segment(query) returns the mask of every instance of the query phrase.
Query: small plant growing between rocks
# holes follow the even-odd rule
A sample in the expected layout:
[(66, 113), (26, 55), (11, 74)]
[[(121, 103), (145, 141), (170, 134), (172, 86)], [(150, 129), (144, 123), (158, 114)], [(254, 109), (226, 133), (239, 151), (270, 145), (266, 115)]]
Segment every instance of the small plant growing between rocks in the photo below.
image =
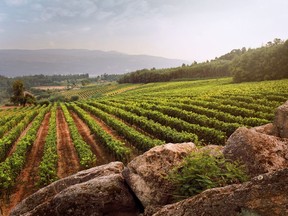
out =
[(240, 213), (236, 216), (260, 216), (260, 215), (250, 210), (246, 209), (242, 208), (244, 209), (241, 209), (241, 213)]
[(207, 152), (193, 152), (192, 154), (185, 158), (183, 162), (179, 166), (175, 168), (169, 173), (168, 178), (175, 186), (175, 196), (176, 200), (178, 200), (193, 196), (207, 189), (224, 186), (229, 184), (240, 183), (248, 180), (248, 176), (245, 171), (245, 167), (241, 165), (237, 162), (232, 162), (224, 158), (224, 156), (222, 155), (213, 156)]

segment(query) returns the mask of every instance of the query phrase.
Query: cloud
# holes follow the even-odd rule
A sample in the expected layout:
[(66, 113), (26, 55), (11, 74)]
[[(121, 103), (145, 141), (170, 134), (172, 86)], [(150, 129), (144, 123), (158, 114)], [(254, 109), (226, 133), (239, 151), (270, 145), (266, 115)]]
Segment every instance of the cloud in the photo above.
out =
[(6, 19), (7, 15), (4, 13), (0, 13), (0, 22), (4, 21)]
[(98, 12), (98, 8), (94, 1), (90, 0), (80, 0), (82, 1), (77, 0), (61, 1), (51, 0), (49, 1), (40, 3), (36, 3), (30, 6), (36, 12), (37, 12), (36, 16), (34, 18), (35, 21), (46, 21), (54, 19), (57, 20), (64, 18), (86, 18), (91, 16), (97, 12)]
[(36, 4), (32, 4), (31, 7), (32, 9), (36, 11), (40, 11), (44, 9), (42, 8), (44, 8), (42, 4), (38, 3), (34, 3)]
[(20, 23), (24, 23), (22, 24), (27, 23), (31, 23), (30, 20), (26, 19), (20, 19), (16, 20), (16, 22)]
[(49, 43), (49, 47), (54, 48), (55, 48), (56, 44), (54, 41), (49, 41), (48, 45)]
[(84, 27), (83, 27), (79, 29), (81, 32), (87, 32), (92, 30), (92, 28), (88, 26)]
[(10, 6), (19, 6), (24, 5), (28, 3), (28, 0), (4, 0), (5, 3)]
[[(141, 19), (144, 18), (151, 17), (151, 15), (157, 15), (158, 8), (152, 8), (156, 4), (149, 1), (141, 0), (107, 0), (103, 1), (95, 0), (77, 0), (61, 1), (51, 0), (40, 3), (36, 3), (31, 6), (34, 11), (38, 11), (35, 20), (42, 21), (46, 21), (54, 19), (69, 18), (78, 18), (80, 21), (89, 18), (92, 20), (101, 21), (114, 21), (118, 20), (120, 22), (124, 21), (128, 21), (132, 19), (141, 17)], [(160, 7), (162, 5), (156, 5)]]
[(66, 37), (72, 34), (72, 31), (62, 30), (58, 31), (52, 31), (54, 32), (48, 31), (45, 33), (48, 37), (53, 38), (61, 38)]

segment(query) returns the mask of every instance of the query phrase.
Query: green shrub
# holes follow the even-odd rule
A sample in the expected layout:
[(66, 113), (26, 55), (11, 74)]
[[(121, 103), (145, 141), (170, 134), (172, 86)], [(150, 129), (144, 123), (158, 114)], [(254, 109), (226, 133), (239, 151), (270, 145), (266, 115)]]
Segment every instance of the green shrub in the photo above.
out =
[(261, 216), (255, 212), (254, 212), (251, 210), (242, 208), (241, 211), (242, 212), (236, 215), (239, 216)]
[(78, 95), (74, 95), (72, 96), (71, 96), (70, 100), (71, 102), (79, 100), (79, 96)]
[(168, 178), (175, 186), (175, 198), (179, 200), (180, 199), (189, 197), (197, 194), (207, 189), (212, 188), (224, 186), (230, 184), (236, 183), (240, 183), (245, 181), (249, 178), (245, 172), (245, 168), (238, 163), (229, 161), (225, 159), (223, 155), (219, 156), (213, 156), (206, 152), (195, 152), (185, 158), (182, 164), (175, 168), (169, 173)]

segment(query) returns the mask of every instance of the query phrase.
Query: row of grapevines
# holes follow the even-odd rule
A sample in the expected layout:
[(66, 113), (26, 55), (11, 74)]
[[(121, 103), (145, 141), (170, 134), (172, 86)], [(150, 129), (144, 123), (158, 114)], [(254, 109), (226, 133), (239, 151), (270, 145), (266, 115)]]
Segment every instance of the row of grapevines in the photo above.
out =
[(270, 120), (272, 118), (273, 120), (273, 114), (270, 113), (256, 112), (255, 111), (244, 108), (239, 107), (230, 105), (225, 105), (215, 102), (209, 102), (202, 100), (192, 100), (188, 103), (191, 104), (197, 105), (211, 109), (213, 109), (228, 113), (229, 113), (235, 116), (250, 117), (257, 117), (257, 118)]
[(121, 121), (104, 112), (101, 110), (83, 103), (79, 103), (79, 107), (80, 106), (94, 115), (98, 117), (102, 120), (110, 127), (114, 129), (118, 134), (122, 135), (126, 139), (139, 150), (146, 151), (153, 147), (157, 146), (155, 145), (160, 145), (164, 143), (165, 142), (157, 139), (153, 139), (141, 133), (134, 129), (134, 128), (130, 127)]
[(69, 108), (73, 109), (83, 121), (87, 124), (90, 129), (95, 135), (95, 136), (100, 142), (102, 144), (118, 159), (124, 161), (128, 161), (126, 160), (130, 157), (131, 151), (129, 148), (125, 147), (125, 143), (118, 141), (120, 140), (116, 140), (110, 135), (100, 126), (96, 123), (94, 119), (85, 111), (81, 108), (76, 105), (76, 104), (73, 103), (68, 105)]
[(268, 100), (277, 101), (281, 103), (285, 102), (287, 99), (287, 97), (286, 96), (274, 95), (265, 95), (266, 99)]
[(223, 94), (225, 95), (215, 95), (211, 98), (216, 99), (218, 99), (222, 101), (228, 100), (227, 99), (238, 102), (242, 102), (248, 104), (254, 104), (262, 106), (272, 107), (276, 107), (282, 104), (277, 101), (268, 100), (262, 96), (257, 97), (259, 96), (249, 95), (251, 96), (247, 95), (243, 96), (237, 95), (227, 95)]
[(207, 144), (209, 143), (218, 144), (220, 145), (225, 143), (226, 138), (226, 134), (220, 131), (214, 129), (201, 126), (197, 124), (192, 124), (178, 118), (172, 117), (155, 110), (150, 110), (151, 106), (147, 103), (142, 102), (138, 104), (134, 103), (123, 104), (112, 102), (114, 103), (110, 103), (106, 101), (105, 103), (107, 103), (113, 106), (122, 108), (123, 109), (130, 111), (137, 114), (137, 115), (144, 116), (157, 122), (158, 122), (163, 125), (167, 125), (171, 127), (176, 129), (178, 131), (188, 131), (186, 132), (197, 134), (198, 138), (203, 142)]
[(230, 98), (228, 99), (210, 98), (209, 99), (205, 99), (205, 101), (217, 102), (218, 103), (224, 104), (241, 107), (244, 108), (255, 111), (255, 112), (272, 113), (270, 112), (274, 109), (270, 106), (264, 105), (256, 103), (258, 102), (256, 101), (247, 103), (247, 102), (240, 101), (234, 100)]
[[(24, 108), (20, 109), (16, 109), (18, 108), (15, 109), (11, 110), (13, 109), (2, 110), (2, 112), (0, 114), (0, 126), (4, 125), (5, 124), (15, 117), (16, 114), (17, 116), (17, 114), (25, 112), (27, 110), (22, 109)], [(20, 112), (19, 110), (20, 110), (22, 111)]]
[[(181, 99), (173, 99), (173, 103), (165, 100), (159, 100), (159, 99), (156, 101), (150, 98), (151, 99), (147, 99), (135, 100), (142, 103), (145, 102), (154, 104), (170, 106), (184, 110), (193, 112), (202, 115), (206, 115), (206, 116), (211, 118), (215, 118), (221, 121), (231, 123), (237, 123), (248, 126), (257, 126), (269, 123), (270, 121), (266, 119), (259, 118), (253, 117), (247, 117), (237, 116), (218, 110), (204, 107), (199, 104), (197, 104), (198, 100), (185, 98)], [(204, 103), (208, 104), (208, 102), (204, 100)], [(269, 114), (266, 115), (272, 116), (270, 112)], [(127, 102), (127, 100), (124, 101), (123, 103)], [(194, 102), (196, 104), (191, 104)], [(213, 101), (213, 98), (210, 100)], [(112, 101), (116, 101), (118, 100), (114, 100)]]
[(89, 145), (84, 141), (78, 130), (76, 125), (67, 108), (65, 104), (62, 103), (61, 106), (62, 109), (66, 120), (68, 124), (70, 133), (77, 152), (80, 160), (80, 164), (83, 169), (86, 168), (88, 168), (94, 166), (96, 163), (96, 157), (91, 150)]
[(152, 120), (150, 120), (143, 116), (139, 116), (130, 112), (124, 110), (119, 108), (115, 109), (114, 107), (107, 106), (107, 105), (95, 102), (90, 102), (90, 104), (111, 114), (115, 115), (120, 118), (127, 122), (140, 128), (146, 132), (147, 132), (161, 140), (165, 140), (167, 142), (181, 143), (182, 142), (192, 142), (197, 143), (198, 139), (197, 135), (191, 133), (185, 132), (179, 132), (173, 128), (164, 126)]
[[(211, 118), (215, 118), (221, 121), (232, 123), (238, 123), (236, 122), (242, 123), (243, 119), (243, 117), (239, 116), (235, 116), (228, 113), (222, 112), (218, 110), (210, 109), (196, 105), (191, 105), (187, 99), (185, 101), (183, 100), (175, 99), (177, 100), (173, 100), (173, 102), (169, 102), (162, 100), (156, 100), (158, 101), (152, 100), (147, 100), (143, 102), (146, 102), (147, 102), (151, 104), (171, 106), (177, 108), (188, 111), (190, 111), (197, 114), (204, 115)], [(141, 104), (143, 101), (141, 99)]]
[(37, 111), (32, 111), (25, 113), (26, 116), (13, 128), (1, 139), (0, 140), (0, 161), (3, 161), (6, 156), (12, 145), (19, 137), (24, 130), (28, 125), (35, 117), (38, 113)]
[(17, 114), (19, 115), (14, 115), (13, 118), (12, 118), (3, 125), (0, 128), (0, 137), (1, 139), (4, 135), (6, 133), (18, 124), (25, 116), (25, 114)]
[(237, 128), (241, 126), (240, 124), (236, 123), (228, 123), (212, 118), (206, 117), (208, 116), (198, 114), (188, 111), (184, 110), (174, 107), (164, 105), (160, 105), (150, 104), (147, 108), (149, 107), (150, 110), (157, 110), (169, 116), (175, 117), (183, 120), (192, 124), (197, 124), (201, 126), (212, 128), (216, 129), (217, 130), (225, 132), (227, 137), (231, 135)]
[(13, 113), (5, 112), (6, 113), (2, 112), (4, 113), (0, 113), (1, 114), (0, 121), (0, 126), (4, 125), (5, 124), (10, 121), (10, 120), (14, 118), (14, 111)]
[(77, 95), (82, 99), (94, 96), (95, 95), (102, 95), (107, 92), (114, 90), (118, 87), (120, 86), (118, 85), (99, 85), (97, 86), (87, 87), (75, 90), (73, 90), (67, 91), (61, 94), (65, 96), (66, 97), (70, 97), (74, 95)]
[(42, 185), (47, 185), (53, 182), (58, 179), (57, 172), (57, 165), (58, 160), (57, 149), (57, 129), (56, 120), (57, 104), (55, 103), (52, 108), (51, 111), (51, 115), (49, 121), (49, 127), (47, 135), (45, 139), (44, 153), (42, 159), (42, 160), (39, 166), (39, 177), (40, 175), (39, 184)]
[[(262, 124), (266, 124), (270, 122), (269, 121), (265, 119), (252, 117), (245, 117), (232, 115), (228, 113), (223, 112), (220, 110), (202, 107), (198, 105), (189, 104), (177, 103), (177, 100), (176, 103), (163, 103), (166, 105), (171, 106), (182, 109), (187, 111), (191, 111), (202, 115), (206, 115), (206, 116), (211, 118), (215, 118), (221, 121), (231, 123), (238, 123), (249, 126), (258, 126)], [(158, 103), (160, 102), (155, 102)]]
[(5, 189), (10, 189), (15, 184), (17, 177), (25, 165), (27, 153), (31, 148), (36, 138), (38, 130), (43, 120), (45, 115), (49, 108), (45, 108), (43, 107), (37, 116), (33, 121), (31, 126), (25, 135), (21, 138), (17, 144), (17, 146), (15, 152), (9, 157), (7, 157), (5, 161), (0, 164), (0, 191), (7, 190)]

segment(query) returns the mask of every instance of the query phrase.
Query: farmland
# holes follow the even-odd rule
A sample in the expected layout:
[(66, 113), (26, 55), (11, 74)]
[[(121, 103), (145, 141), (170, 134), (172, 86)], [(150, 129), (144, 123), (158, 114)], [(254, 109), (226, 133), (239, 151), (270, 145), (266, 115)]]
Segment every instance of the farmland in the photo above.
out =
[(111, 83), (107, 84), (101, 84), (84, 87), (78, 89), (74, 89), (60, 92), (58, 95), (64, 96), (65, 98), (70, 99), (74, 96), (78, 96), (81, 99), (92, 98), (90, 97), (96, 98), (104, 96), (112, 96), (127, 91), (132, 90), (142, 85), (140, 84), (124, 84), (120, 85)]
[[(4, 213), (20, 201), (38, 189), (56, 180), (67, 176), (83, 169), (117, 160), (121, 160), (126, 163), (139, 154), (148, 150), (154, 146), (169, 142), (174, 143), (193, 142), (199, 145), (215, 144), (224, 145), (228, 137), (240, 126), (252, 127), (265, 124), (273, 121), (274, 109), (288, 99), (288, 80), (266, 81), (255, 83), (232, 84), (230, 78), (143, 84), (134, 85), (103, 86), (96, 91), (92, 88), (85, 92), (78, 90), (72, 93), (79, 95), (83, 100), (71, 103), (56, 103), (48, 105), (6, 109), (0, 110), (0, 194), (2, 198), (0, 205)], [(94, 97), (98, 90), (101, 95)]]

